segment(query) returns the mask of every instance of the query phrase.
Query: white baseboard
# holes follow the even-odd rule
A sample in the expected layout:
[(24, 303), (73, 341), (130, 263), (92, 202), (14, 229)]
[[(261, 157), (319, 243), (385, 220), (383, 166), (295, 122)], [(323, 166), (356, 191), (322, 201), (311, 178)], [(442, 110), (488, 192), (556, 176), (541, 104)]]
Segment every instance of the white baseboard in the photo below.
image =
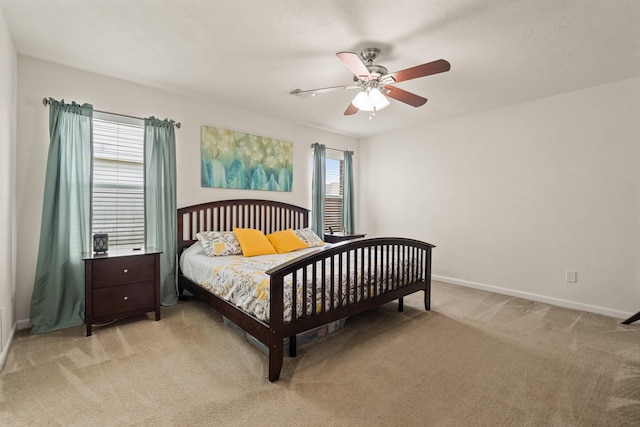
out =
[(0, 369), (1, 371), (3, 367), (9, 352), (16, 331), (17, 329), (15, 324), (11, 329), (10, 333), (5, 346), (0, 354)]
[(31, 327), (31, 324), (29, 319), (25, 319), (21, 320), (18, 320), (17, 323), (17, 330), (28, 329)]
[(486, 291), (506, 295), (532, 300), (572, 309), (594, 313), (621, 319), (626, 319), (634, 314), (617, 310), (586, 304), (525, 292), (479, 283), (444, 276), (432, 275), (432, 280)]

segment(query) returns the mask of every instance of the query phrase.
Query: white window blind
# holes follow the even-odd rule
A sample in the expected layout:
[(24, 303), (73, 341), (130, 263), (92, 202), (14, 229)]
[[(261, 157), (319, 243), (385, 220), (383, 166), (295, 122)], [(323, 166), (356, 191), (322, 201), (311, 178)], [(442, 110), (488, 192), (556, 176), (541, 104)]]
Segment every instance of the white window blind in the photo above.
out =
[(144, 121), (121, 116), (94, 112), (93, 128), (94, 160), (93, 169), (92, 232), (108, 233), (109, 248), (131, 248), (144, 246)]
[(331, 229), (336, 232), (341, 231), (342, 227), (343, 191), (343, 154), (341, 151), (329, 150), (328, 149), (326, 159), (325, 216), (325, 231), (327, 232)]

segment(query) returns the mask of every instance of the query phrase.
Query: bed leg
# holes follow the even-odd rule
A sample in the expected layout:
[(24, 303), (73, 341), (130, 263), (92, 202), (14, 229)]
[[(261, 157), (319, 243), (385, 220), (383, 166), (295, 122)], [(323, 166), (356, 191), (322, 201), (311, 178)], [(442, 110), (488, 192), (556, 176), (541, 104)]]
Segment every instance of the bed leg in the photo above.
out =
[(427, 311), (431, 310), (430, 309), (430, 285), (425, 291), (424, 299), (425, 309)]
[(278, 380), (280, 375), (283, 362), (283, 342), (281, 337), (278, 344), (277, 340), (272, 340), (270, 349), (269, 350), (269, 381), (274, 382)]
[(195, 296), (191, 296), (187, 295), (184, 294), (184, 286), (182, 286), (179, 282), (178, 287), (178, 300), (181, 301), (187, 301), (191, 299), (192, 298), (196, 298)]
[(289, 357), (293, 357), (292, 358), (297, 356), (297, 347), (296, 349), (297, 341), (297, 337), (298, 336), (294, 335), (290, 337), (289, 338)]
[(399, 312), (403, 312), (404, 311), (403, 304), (403, 297), (400, 297), (398, 300), (398, 310)]

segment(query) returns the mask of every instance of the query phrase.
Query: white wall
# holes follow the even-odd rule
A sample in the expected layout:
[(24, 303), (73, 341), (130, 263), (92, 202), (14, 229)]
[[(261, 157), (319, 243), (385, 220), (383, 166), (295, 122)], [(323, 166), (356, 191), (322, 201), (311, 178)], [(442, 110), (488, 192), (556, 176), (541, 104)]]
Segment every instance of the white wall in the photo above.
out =
[(16, 256), (15, 207), (15, 171), (14, 167), (16, 140), (16, 114), (17, 54), (2, 11), (0, 8), (0, 125), (0, 180), (0, 367), (4, 363), (15, 328), (15, 294), (16, 290), (15, 269)]
[[(311, 208), (310, 145), (314, 142), (321, 142), (330, 147), (357, 151), (358, 140), (351, 138), (286, 122), (263, 115), (218, 105), (213, 102), (155, 89), (18, 55), (18, 126), (17, 173), (18, 246), (17, 283), (17, 315), (20, 327), (28, 327), (29, 309), (35, 271), (44, 186), (44, 176), (48, 146), (48, 109), (43, 106), (42, 99), (46, 97), (93, 104), (93, 109), (141, 117), (170, 118), (180, 122), (182, 127), (176, 130), (177, 160), (177, 207), (213, 200), (244, 198), (272, 199)], [(200, 125), (210, 125), (294, 142), (294, 166), (293, 189), (291, 193), (201, 188), (200, 183)], [(357, 163), (353, 166), (357, 177)]]
[[(437, 279), (624, 318), (640, 309), (640, 78), (629, 80), (414, 128), (361, 141), (360, 158), (360, 230), (373, 234), (413, 236), (435, 244), (433, 270)], [(577, 270), (577, 283), (565, 283), (566, 269)]]

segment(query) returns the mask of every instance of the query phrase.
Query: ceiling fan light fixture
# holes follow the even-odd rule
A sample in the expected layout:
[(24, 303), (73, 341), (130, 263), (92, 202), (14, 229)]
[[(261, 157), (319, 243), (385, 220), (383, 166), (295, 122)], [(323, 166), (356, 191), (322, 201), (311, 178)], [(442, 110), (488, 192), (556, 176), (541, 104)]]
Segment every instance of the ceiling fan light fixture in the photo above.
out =
[(360, 110), (365, 111), (378, 111), (386, 107), (390, 104), (389, 100), (382, 94), (378, 88), (368, 88), (360, 92), (359, 92), (353, 100), (352, 103), (355, 106)]

